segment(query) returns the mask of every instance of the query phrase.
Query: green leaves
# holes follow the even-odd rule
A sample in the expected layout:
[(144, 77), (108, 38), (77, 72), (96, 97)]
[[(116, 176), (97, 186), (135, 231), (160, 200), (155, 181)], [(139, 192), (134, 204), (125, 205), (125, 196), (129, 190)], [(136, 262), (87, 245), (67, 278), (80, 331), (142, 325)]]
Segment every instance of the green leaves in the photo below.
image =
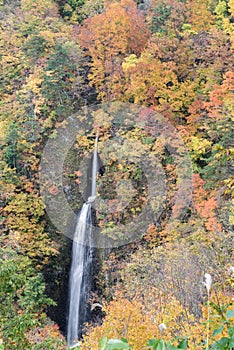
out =
[(225, 350), (232, 349), (229, 346), (229, 339), (226, 337), (221, 338), (219, 341), (218, 341), (213, 344), (211, 348), (217, 350)]
[(104, 337), (100, 340), (100, 345), (99, 343), (100, 347), (100, 350), (105, 350), (106, 349), (107, 341), (108, 343), (108, 339), (106, 336)]
[(228, 310), (226, 313), (226, 320), (223, 321), (219, 328), (215, 329), (212, 334), (212, 336), (217, 336), (221, 334), (227, 326), (227, 328), (229, 337), (225, 337), (227, 336), (221, 338), (212, 344), (211, 349), (220, 350), (229, 350), (233, 349), (234, 345), (234, 327), (230, 327), (230, 322), (229, 320), (234, 317), (234, 310), (232, 309), (233, 310)]
[(130, 350), (130, 347), (127, 341), (127, 340), (122, 338), (121, 340), (117, 339), (110, 339), (109, 342), (107, 337), (103, 337), (100, 342), (99, 347), (100, 345), (100, 350)]
[[(211, 349), (220, 350), (232, 350), (234, 347), (234, 327), (228, 327), (228, 333), (229, 337), (223, 337), (214, 343), (212, 344)], [(217, 335), (221, 333), (223, 329), (223, 327), (220, 327), (220, 328), (214, 331), (213, 334), (213, 335)], [(230, 316), (229, 318), (233, 317), (233, 312), (234, 310), (231, 310), (227, 312), (226, 316)], [(227, 318), (228, 320), (228, 317)]]
[(31, 59), (33, 64), (35, 59), (36, 60), (43, 55), (46, 49), (46, 41), (42, 36), (38, 35), (33, 35), (24, 43), (22, 48), (26, 55)]
[(234, 316), (234, 309), (232, 310), (227, 311), (226, 316), (227, 319), (233, 318)]
[(16, 123), (13, 122), (9, 124), (9, 126), (8, 133), (6, 137), (6, 147), (4, 153), (8, 166), (12, 168), (16, 168), (17, 166), (17, 162), (19, 154), (17, 146), (18, 141), (19, 137), (18, 127)]
[(68, 41), (64, 44), (59, 44), (55, 47), (48, 60), (43, 76), (43, 80), (41, 88), (42, 94), (47, 101), (48, 106), (52, 107), (56, 117), (58, 115), (68, 116), (66, 114), (73, 112), (75, 107), (77, 108), (77, 104), (81, 102), (80, 94), (85, 88), (82, 74), (83, 74), (81, 66), (83, 61), (81, 49), (74, 41)]
[(151, 348), (152, 347), (153, 350), (166, 350), (166, 342), (165, 344), (164, 340), (159, 340), (151, 339), (153, 340), (149, 340), (148, 344)]
[(26, 334), (35, 327), (40, 325), (43, 318), (41, 315), (43, 305), (49, 305), (53, 304), (53, 301), (44, 295), (45, 289), (45, 285), (41, 274), (36, 273), (29, 259), (20, 255), (8, 248), (0, 249), (1, 268), (0, 266), (0, 300), (1, 308), (0, 331), (4, 341), (4, 345), (9, 349), (29, 349), (29, 342)]
[(179, 344), (177, 347), (179, 349), (187, 349), (188, 346), (187, 341), (186, 339), (183, 339)]
[(212, 334), (212, 336), (215, 336), (221, 334), (223, 330), (223, 326), (219, 327), (219, 328), (214, 330)]
[(153, 9), (153, 13), (150, 28), (152, 33), (165, 33), (167, 32), (167, 28), (165, 28), (165, 23), (168, 19), (170, 16), (172, 8), (171, 6), (167, 6), (166, 4), (162, 2), (158, 2), (157, 7), (155, 5)]
[(176, 346), (169, 343), (167, 343), (163, 340), (161, 339), (155, 340), (157, 339), (153, 339), (148, 341), (148, 345), (153, 349), (151, 350), (168, 350), (183, 349), (187, 349), (188, 346), (187, 341), (188, 340), (184, 339)]

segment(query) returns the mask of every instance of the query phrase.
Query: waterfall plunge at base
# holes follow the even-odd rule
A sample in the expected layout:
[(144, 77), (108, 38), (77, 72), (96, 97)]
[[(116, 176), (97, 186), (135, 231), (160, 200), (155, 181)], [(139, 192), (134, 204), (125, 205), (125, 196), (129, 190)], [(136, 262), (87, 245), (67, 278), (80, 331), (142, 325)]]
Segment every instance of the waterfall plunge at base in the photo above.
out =
[(85, 272), (88, 272), (89, 268), (88, 265), (92, 263), (92, 253), (91, 248), (85, 246), (79, 243), (83, 241), (88, 238), (92, 239), (91, 235), (92, 233), (91, 205), (92, 204), (86, 202), (83, 206), (79, 215), (75, 232), (74, 237), (72, 252), (72, 264), (70, 274), (70, 302), (69, 309), (68, 328), (68, 332), (67, 336), (68, 344), (72, 346), (76, 342), (77, 342), (80, 335), (79, 332), (80, 325), (81, 311), (83, 313), (82, 318), (85, 318), (84, 312), (86, 312), (80, 308), (84, 309), (84, 305), (81, 306), (81, 302), (84, 303), (85, 292), (87, 281), (88, 276), (85, 276)]
[[(89, 273), (93, 258), (92, 239), (92, 203), (95, 199), (96, 191), (96, 183), (97, 165), (98, 161), (97, 156), (97, 148), (98, 136), (96, 136), (94, 154), (93, 153), (92, 168), (91, 195), (88, 199), (87, 203), (83, 204), (82, 208), (79, 214), (73, 239), (72, 256), (72, 262), (70, 274), (70, 282), (69, 280), (70, 293), (69, 314), (68, 318), (67, 341), (69, 346), (72, 347), (77, 343), (81, 333), (80, 329), (82, 324), (86, 319), (86, 306), (89, 289), (90, 277)], [(82, 244), (82, 242), (86, 242), (87, 246)]]

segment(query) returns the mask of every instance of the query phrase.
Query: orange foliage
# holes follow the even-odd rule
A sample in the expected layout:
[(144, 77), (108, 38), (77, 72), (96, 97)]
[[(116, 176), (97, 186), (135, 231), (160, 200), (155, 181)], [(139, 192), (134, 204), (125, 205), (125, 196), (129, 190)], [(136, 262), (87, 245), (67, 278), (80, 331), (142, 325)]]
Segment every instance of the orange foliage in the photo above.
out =
[(230, 71), (224, 74), (224, 76), (223, 81), (221, 85), (215, 85), (212, 91), (210, 92), (209, 101), (205, 103), (204, 104), (208, 112), (208, 115), (212, 118), (222, 119), (225, 115), (225, 111), (224, 107), (225, 107), (230, 111), (233, 113), (232, 107), (230, 106), (233, 106), (233, 101), (234, 79), (234, 72)]
[(85, 20), (79, 36), (80, 40), (82, 46), (88, 49), (88, 54), (92, 57), (91, 72), (89, 76), (90, 83), (95, 86), (99, 93), (99, 97), (103, 98), (107, 98), (108, 92), (115, 97), (121, 92), (123, 86), (121, 82), (122, 78), (122, 69), (121, 65), (123, 58), (133, 53), (139, 55), (146, 43), (149, 35), (144, 19), (136, 4), (133, 0), (123, 0), (109, 4), (106, 8), (104, 13), (95, 16), (89, 19)]
[(196, 31), (205, 31), (210, 29), (212, 24), (214, 23), (214, 17), (210, 11), (209, 8), (209, 1), (199, 0), (193, 1), (195, 0), (189, 0), (188, 2), (187, 0), (188, 15), (188, 19), (192, 26), (192, 29)]
[(187, 134), (188, 132), (189, 136), (194, 135), (197, 130), (198, 126), (199, 128), (199, 123), (202, 119), (202, 117), (204, 117), (206, 111), (205, 110), (205, 106), (203, 101), (201, 100), (196, 100), (192, 102), (188, 109), (189, 116), (187, 118), (188, 126), (184, 129), (187, 129)]
[(59, 190), (57, 186), (53, 185), (48, 188), (48, 192), (53, 195), (57, 195), (59, 192)]
[(194, 201), (194, 207), (197, 212), (201, 217), (205, 219), (205, 226), (208, 231), (214, 231), (214, 232), (223, 230), (222, 229), (222, 225), (217, 221), (216, 216), (215, 210), (217, 209), (217, 203), (216, 199), (212, 197), (208, 198), (207, 198), (209, 194), (203, 187), (205, 183), (203, 179), (201, 178), (199, 174), (195, 174), (193, 175), (194, 197), (193, 195)]

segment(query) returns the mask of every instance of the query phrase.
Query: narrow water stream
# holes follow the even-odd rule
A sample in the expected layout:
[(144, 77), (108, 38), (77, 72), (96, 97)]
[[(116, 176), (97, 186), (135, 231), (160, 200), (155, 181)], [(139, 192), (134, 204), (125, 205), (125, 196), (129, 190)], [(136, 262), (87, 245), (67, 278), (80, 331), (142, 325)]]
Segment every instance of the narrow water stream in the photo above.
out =
[(91, 192), (87, 202), (83, 204), (82, 208), (78, 215), (76, 228), (73, 236), (72, 259), (69, 284), (69, 309), (67, 333), (67, 339), (68, 345), (71, 349), (77, 342), (81, 335), (81, 329), (82, 323), (86, 320), (87, 298), (89, 290), (91, 276), (89, 272), (93, 261), (92, 234), (92, 203), (95, 199), (96, 193), (96, 178), (98, 163), (97, 146), (98, 140), (98, 136), (96, 136), (92, 164), (92, 171)]

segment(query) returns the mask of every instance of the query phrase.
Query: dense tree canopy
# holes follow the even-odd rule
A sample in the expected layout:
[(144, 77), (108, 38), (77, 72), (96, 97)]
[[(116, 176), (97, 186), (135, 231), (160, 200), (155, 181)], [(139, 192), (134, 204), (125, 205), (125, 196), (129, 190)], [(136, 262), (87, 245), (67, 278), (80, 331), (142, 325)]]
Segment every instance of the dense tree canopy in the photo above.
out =
[[(180, 184), (175, 155), (170, 154), (165, 135), (153, 136), (148, 129), (123, 124), (117, 132), (116, 125), (111, 126), (113, 116), (99, 109), (93, 117), (100, 134), (100, 149), (104, 151), (106, 142), (114, 136), (124, 139), (131, 145), (132, 157), (148, 157), (159, 161), (164, 172), (167, 192), (160, 217), (144, 227), (144, 234), (135, 241), (124, 247), (100, 252), (101, 266), (96, 278), (96, 288), (89, 303), (102, 303), (103, 310), (93, 316), (92, 325), (88, 324), (81, 348), (96, 350), (102, 336), (127, 338), (132, 349), (142, 350), (150, 338), (162, 336), (158, 324), (166, 324), (165, 340), (189, 336), (189, 349), (203, 349), (206, 341), (207, 297), (201, 282), (205, 271), (213, 276), (213, 289), (210, 301), (212, 323), (208, 329), (209, 336), (215, 341), (220, 336), (228, 337), (227, 320), (219, 333), (213, 332), (224, 319), (224, 314), (232, 309), (233, 268), (231, 262), (233, 251), (234, 206), (233, 179), (234, 72), (233, 67), (234, 41), (234, 0), (159, 0), (145, 1), (123, 0), (110, 1), (96, 0), (21, 0), (13, 1), (1, 0), (0, 5), (0, 167), (1, 171), (0, 190), (1, 245), (0, 290), (1, 307), (0, 328), (0, 349), (66, 349), (65, 340), (58, 325), (49, 319), (48, 310), (56, 303), (45, 294), (53, 288), (45, 273), (54, 269), (59, 277), (68, 268), (59, 266), (63, 260), (64, 238), (47, 216), (39, 187), (39, 167), (42, 153), (48, 139), (56, 138), (56, 127), (66, 125), (66, 118), (89, 104), (118, 102), (142, 106), (141, 120), (150, 120), (152, 115), (161, 114), (170, 125), (174, 127), (188, 153), (192, 168), (192, 198), (183, 217), (170, 221), (171, 216), (181, 209), (175, 195)], [(147, 201), (147, 179), (140, 167), (117, 156), (117, 150), (110, 149), (109, 159), (105, 164), (105, 175), (98, 179), (98, 193), (116, 209), (120, 191), (126, 201), (132, 193), (134, 198), (126, 207), (124, 214), (114, 212), (105, 215), (97, 211), (97, 223), (106, 235), (122, 234), (119, 225), (130, 221), (139, 214)], [(78, 190), (82, 174), (77, 169), (88, 152), (93, 149), (93, 139), (84, 134), (79, 136), (65, 161), (63, 179), (64, 191), (72, 191), (67, 197), (75, 209), (82, 207), (82, 200)], [(55, 199), (59, 189), (53, 185), (48, 191)], [(155, 198), (161, 203), (161, 194), (155, 190)], [(55, 279), (53, 286), (61, 287), (61, 281)], [(124, 187), (130, 180), (133, 187)]]

